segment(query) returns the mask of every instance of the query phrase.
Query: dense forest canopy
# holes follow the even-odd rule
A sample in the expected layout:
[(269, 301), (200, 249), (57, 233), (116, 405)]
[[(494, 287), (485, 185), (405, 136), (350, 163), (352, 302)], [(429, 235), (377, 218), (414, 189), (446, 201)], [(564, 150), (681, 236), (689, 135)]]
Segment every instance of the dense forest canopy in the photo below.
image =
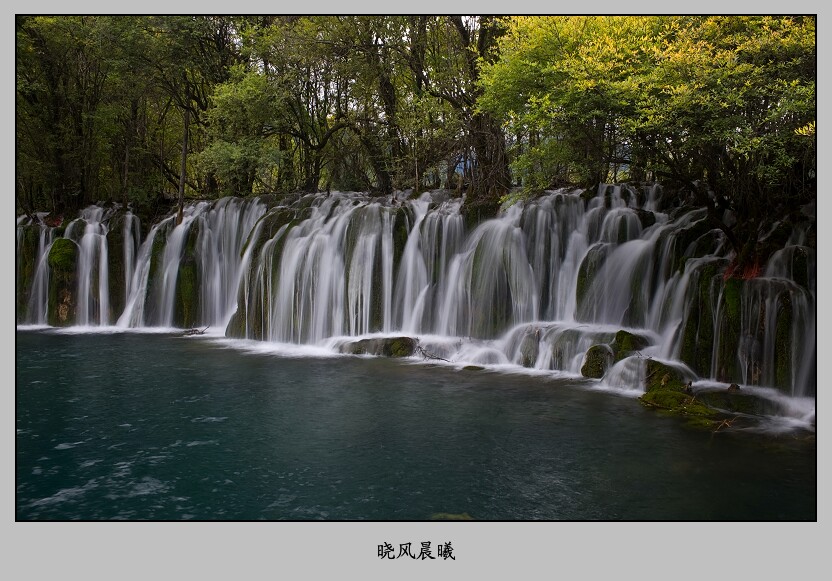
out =
[(498, 203), (561, 185), (591, 186), (608, 181), (660, 182), (678, 192), (679, 202), (706, 207), (715, 225), (723, 229), (746, 267), (759, 262), (760, 240), (775, 217), (794, 216), (816, 196), (816, 21), (814, 16), (758, 17), (492, 17), (418, 16), (20, 16), (16, 17), (16, 199), (19, 212), (68, 213), (95, 202), (115, 201), (147, 208), (170, 207), (171, 199), (206, 198), (338, 189), (388, 193), (396, 189), (443, 187), (467, 194), (468, 203), (494, 209)]

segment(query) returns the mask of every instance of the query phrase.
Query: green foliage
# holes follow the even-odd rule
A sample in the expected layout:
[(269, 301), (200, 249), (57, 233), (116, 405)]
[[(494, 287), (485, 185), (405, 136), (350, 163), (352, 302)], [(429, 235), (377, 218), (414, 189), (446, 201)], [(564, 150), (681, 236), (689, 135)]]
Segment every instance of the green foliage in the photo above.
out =
[[(499, 44), (501, 59), (483, 64), (481, 108), (503, 119), (509, 134), (515, 135), (513, 168), (528, 191), (560, 181), (589, 185), (618, 179), (657, 180), (688, 190), (698, 205), (708, 208), (714, 226), (722, 228), (738, 253), (747, 243), (753, 247), (740, 258), (752, 263), (758, 234), (773, 217), (811, 199), (815, 191), (815, 67), (815, 17), (668, 17), (512, 17)], [(740, 224), (722, 222), (723, 211), (731, 209)]]
[[(119, 16), (17, 16), (16, 21), (16, 198), (20, 211), (70, 211), (102, 199), (145, 206), (152, 212), (178, 191), (182, 178), (185, 195), (202, 197), (337, 189), (388, 192), (393, 189), (446, 187), (467, 193), (480, 214), (544, 188), (570, 184), (592, 185), (616, 180), (659, 181), (687, 190), (695, 204), (708, 208), (712, 226), (722, 228), (745, 262), (754, 262), (756, 241), (769, 219), (811, 199), (816, 188), (815, 17), (476, 17), (418, 16)], [(725, 210), (731, 210), (739, 224), (721, 222)], [(512, 192), (509, 165), (522, 188)]]

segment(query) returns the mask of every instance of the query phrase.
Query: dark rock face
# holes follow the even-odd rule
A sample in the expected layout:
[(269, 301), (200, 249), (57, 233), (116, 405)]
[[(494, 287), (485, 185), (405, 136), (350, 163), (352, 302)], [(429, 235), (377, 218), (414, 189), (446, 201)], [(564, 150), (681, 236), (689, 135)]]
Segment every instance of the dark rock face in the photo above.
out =
[(20, 323), (29, 319), (29, 300), (32, 290), (34, 274), (37, 267), (37, 260), (40, 231), (41, 226), (34, 224), (18, 226), (18, 230), (21, 234), (17, 250), (17, 268), (16, 277), (17, 281), (16, 296), (16, 322)]
[(530, 368), (534, 367), (538, 357), (539, 351), (539, 330), (535, 330), (527, 334), (523, 339), (520, 346), (521, 364), (525, 367)]

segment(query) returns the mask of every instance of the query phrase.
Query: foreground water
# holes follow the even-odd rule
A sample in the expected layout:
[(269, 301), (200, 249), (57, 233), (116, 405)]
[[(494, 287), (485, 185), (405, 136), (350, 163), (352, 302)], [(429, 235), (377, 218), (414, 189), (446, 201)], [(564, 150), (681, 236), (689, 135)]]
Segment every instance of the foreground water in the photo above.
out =
[(437, 513), (466, 514), (481, 520), (816, 520), (816, 445), (802, 433), (710, 433), (685, 429), (677, 419), (661, 417), (632, 398), (594, 389), (591, 380), (458, 370), (406, 361), (309, 353), (278, 354), (216, 338), (117, 332), (17, 331), (16, 517), (20, 520), (179, 519), (222, 520), (428, 520)]

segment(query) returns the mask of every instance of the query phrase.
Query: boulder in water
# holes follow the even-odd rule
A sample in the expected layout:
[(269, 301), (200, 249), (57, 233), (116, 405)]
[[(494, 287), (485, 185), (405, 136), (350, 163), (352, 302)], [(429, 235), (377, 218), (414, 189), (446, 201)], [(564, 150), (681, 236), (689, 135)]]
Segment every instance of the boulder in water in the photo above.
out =
[(691, 426), (710, 429), (716, 427), (721, 418), (719, 412), (700, 401), (696, 394), (691, 394), (690, 381), (693, 377), (683, 369), (650, 359), (647, 363), (645, 382), (646, 393), (639, 398), (641, 402), (649, 407), (654, 408), (671, 415), (685, 416)]
[(584, 377), (591, 378), (602, 378), (613, 361), (613, 350), (608, 344), (596, 344), (589, 348), (585, 355), (584, 362), (581, 368), (581, 373)]
[(697, 393), (697, 399), (709, 407), (731, 413), (759, 416), (784, 414), (782, 406), (773, 400), (741, 390), (737, 384), (733, 384), (728, 389), (704, 390)]
[(647, 338), (641, 335), (637, 335), (624, 330), (620, 330), (616, 334), (614, 341), (610, 345), (616, 362), (621, 360), (638, 352), (649, 346), (650, 342)]
[(345, 343), (340, 346), (340, 352), (348, 354), (365, 354), (389, 357), (408, 357), (414, 355), (417, 347), (417, 341), (411, 337), (401, 336), (403, 337), (389, 337), (362, 339), (357, 341)]

